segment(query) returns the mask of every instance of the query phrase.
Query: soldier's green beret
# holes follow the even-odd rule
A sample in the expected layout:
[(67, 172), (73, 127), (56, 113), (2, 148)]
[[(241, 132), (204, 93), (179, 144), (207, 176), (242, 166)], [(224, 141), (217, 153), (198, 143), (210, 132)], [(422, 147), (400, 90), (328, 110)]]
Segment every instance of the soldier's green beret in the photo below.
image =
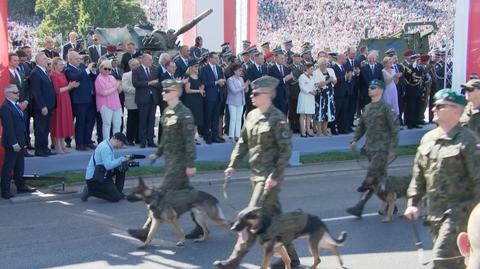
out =
[(480, 79), (471, 79), (466, 83), (461, 85), (462, 87), (467, 88), (475, 88), (480, 89)]
[(376, 79), (372, 80), (369, 84), (369, 87), (381, 88), (384, 89), (385, 87), (385, 85), (383, 81)]
[(166, 79), (168, 80), (163, 80), (162, 83), (162, 87), (164, 88), (175, 87), (179, 87), (183, 84), (182, 83), (172, 79)]
[(446, 101), (462, 106), (466, 106), (467, 102), (464, 96), (461, 94), (451, 89), (441, 89), (434, 95), (435, 103), (437, 103), (442, 101)]
[(255, 90), (261, 88), (265, 88), (270, 89), (272, 90), (276, 88), (279, 83), (279, 80), (273, 77), (269, 76), (264, 76), (254, 80), (251, 84), (252, 90)]

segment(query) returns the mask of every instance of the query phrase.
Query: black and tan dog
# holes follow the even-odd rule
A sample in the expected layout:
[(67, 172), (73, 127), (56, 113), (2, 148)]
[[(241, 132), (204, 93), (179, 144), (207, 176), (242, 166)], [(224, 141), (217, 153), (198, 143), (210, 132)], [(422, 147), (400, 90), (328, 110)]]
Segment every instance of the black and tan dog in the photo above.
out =
[(346, 239), (347, 233), (343, 231), (337, 239), (334, 239), (329, 232), (325, 224), (316, 216), (299, 211), (285, 213), (271, 217), (263, 214), (260, 207), (247, 207), (239, 213), (236, 221), (232, 226), (231, 230), (241, 232), (242, 240), (248, 240), (248, 233), (244, 231), (246, 229), (252, 234), (257, 235), (264, 250), (264, 255), (260, 269), (267, 269), (274, 253), (277, 252), (281, 257), (287, 269), (290, 269), (291, 260), (283, 244), (287, 244), (300, 237), (307, 237), (309, 249), (314, 261), (310, 269), (315, 269), (321, 261), (318, 253), (320, 248), (328, 249), (337, 256), (340, 264), (343, 268), (343, 262), (339, 254), (337, 247), (343, 245)]
[(165, 222), (169, 222), (173, 227), (178, 238), (177, 246), (183, 246), (185, 242), (185, 234), (178, 222), (178, 218), (184, 213), (188, 211), (192, 212), (196, 222), (203, 230), (203, 236), (194, 240), (198, 242), (206, 240), (209, 233), (206, 225), (208, 217), (214, 222), (227, 229), (231, 228), (231, 223), (225, 219), (221, 210), (215, 197), (205, 192), (193, 189), (177, 190), (168, 192), (163, 196), (157, 191), (148, 187), (140, 177), (139, 183), (135, 190), (126, 199), (131, 202), (144, 201), (148, 207), (148, 217), (142, 229), (129, 229), (128, 231), (131, 236), (138, 239), (144, 243), (143, 248), (151, 242), (160, 223)]
[(396, 204), (397, 199), (401, 198), (406, 197), (406, 193), (411, 180), (411, 176), (388, 176), (381, 178), (383, 179), (377, 180), (371, 176), (367, 176), (363, 182), (361, 188), (365, 189), (365, 190), (369, 189), (378, 196), (378, 197), (382, 202), (379, 213), (385, 215), (381, 222), (388, 222), (392, 221)]

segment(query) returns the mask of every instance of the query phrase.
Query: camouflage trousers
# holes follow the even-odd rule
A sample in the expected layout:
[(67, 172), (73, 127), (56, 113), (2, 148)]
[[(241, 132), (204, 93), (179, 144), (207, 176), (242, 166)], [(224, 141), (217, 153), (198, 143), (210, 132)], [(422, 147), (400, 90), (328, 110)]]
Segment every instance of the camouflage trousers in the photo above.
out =
[[(271, 216), (281, 214), (281, 206), (279, 200), (279, 195), (280, 187), (278, 186), (272, 190), (268, 192), (261, 202), (264, 191), (265, 181), (251, 181), (252, 189), (252, 195), (250, 200), (248, 206), (259, 206), (263, 208), (263, 212)], [(235, 245), (231, 255), (229, 259), (234, 260), (241, 260), (245, 256), (256, 241), (257, 236), (252, 234), (248, 231), (246, 231), (248, 234), (248, 239), (244, 241), (245, 240), (240, 240), (240, 236)], [(298, 256), (294, 248), (293, 244), (287, 244), (285, 246), (290, 257), (292, 261), (295, 260), (299, 260)]]
[(164, 179), (161, 186), (160, 186), (159, 190), (165, 191), (172, 190), (180, 190), (188, 188), (191, 188), (190, 181), (185, 171), (187, 167), (180, 161), (175, 159), (169, 160), (171, 159), (166, 159)]
[(367, 170), (367, 176), (372, 176), (378, 179), (382, 178), (387, 175), (388, 157), (388, 152), (384, 151), (368, 151), (367, 149), (366, 153), (369, 163)]
[(433, 242), (433, 249), (432, 247), (433, 259), (431, 265), (431, 269), (465, 269), (464, 260), (459, 251), (456, 242), (458, 234), (463, 230), (466, 224), (466, 219), (446, 217), (445, 220), (432, 222), (430, 224), (431, 233)]

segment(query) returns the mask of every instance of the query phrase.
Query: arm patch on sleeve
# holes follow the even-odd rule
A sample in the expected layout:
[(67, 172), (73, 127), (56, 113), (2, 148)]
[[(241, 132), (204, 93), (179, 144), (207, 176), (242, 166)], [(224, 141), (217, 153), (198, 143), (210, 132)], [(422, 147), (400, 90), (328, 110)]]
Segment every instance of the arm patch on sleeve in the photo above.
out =
[(291, 133), (289, 125), (286, 121), (279, 121), (276, 126), (277, 130), (279, 130), (281, 137), (281, 138), (286, 139), (291, 137)]

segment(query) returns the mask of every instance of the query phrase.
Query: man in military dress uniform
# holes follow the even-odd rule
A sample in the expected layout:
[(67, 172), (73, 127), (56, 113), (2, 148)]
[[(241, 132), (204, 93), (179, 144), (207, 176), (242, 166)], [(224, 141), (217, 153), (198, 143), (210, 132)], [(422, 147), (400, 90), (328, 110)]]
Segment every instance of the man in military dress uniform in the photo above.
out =
[(422, 128), (419, 125), (420, 104), (423, 93), (423, 79), (424, 71), (423, 67), (419, 66), (417, 62), (419, 55), (414, 53), (413, 51), (409, 50), (404, 53), (405, 59), (404, 70), (405, 92), (405, 100), (406, 104), (405, 113), (405, 123), (408, 129), (417, 128)]
[(293, 46), (292, 40), (288, 40), (283, 43), (284, 47), (285, 54), (287, 58), (286, 63), (288, 64), (286, 65), (290, 65), (294, 62), (293, 61), (294, 52), (291, 50)]
[(467, 126), (472, 130), (480, 137), (480, 79), (473, 79), (462, 85), (463, 89), (465, 90), (465, 94), (468, 101), (469, 101), (468, 106), (468, 112), (465, 108), (464, 114), (466, 117), (464, 120)]
[[(272, 104), (275, 93), (275, 89), (279, 83), (279, 80), (270, 76), (264, 76), (251, 83), (253, 91), (251, 96), (253, 104), (257, 107), (248, 114), (239, 140), (232, 153), (230, 162), (224, 176), (230, 177), (244, 156), (248, 153), (250, 157), (252, 195), (248, 206), (261, 206), (264, 213), (270, 215), (281, 214), (281, 207), (279, 199), (280, 186), (283, 180), (284, 172), (291, 154), (291, 132), (285, 115)], [(217, 261), (213, 264), (218, 268), (238, 268), (242, 259), (255, 242), (256, 237), (248, 231), (243, 231), (249, 234), (248, 239), (245, 241), (239, 238), (230, 257), (226, 260)], [(285, 245), (291, 260), (292, 267), (298, 266), (300, 262), (293, 245)], [(281, 260), (277, 263), (272, 264), (271, 268), (285, 268)]]
[[(350, 145), (352, 150), (356, 150), (357, 141), (366, 133), (365, 149), (369, 162), (367, 177), (372, 177), (376, 180), (383, 178), (386, 174), (389, 156), (394, 156), (396, 147), (398, 146), (398, 141), (399, 125), (397, 117), (389, 105), (382, 98), (385, 86), (383, 81), (375, 79), (370, 82), (368, 89), (368, 94), (372, 100), (369, 104), (365, 106), (364, 111), (361, 115), (359, 122), (355, 131), (354, 137)], [(345, 210), (351, 214), (361, 218), (364, 206), (373, 194), (371, 190), (358, 189), (362, 194), (360, 200), (355, 206)], [(377, 181), (373, 184), (381, 183)]]
[(294, 77), (292, 82), (289, 86), (289, 106), (288, 117), (293, 134), (294, 133), (300, 133), (300, 128), (299, 117), (297, 113), (296, 114), (297, 109), (298, 97), (300, 90), (298, 82), (298, 78), (302, 75), (304, 71), (304, 67), (301, 63), (302, 59), (299, 53), (294, 53), (293, 56), (293, 62), (290, 66), (291, 71)]
[(417, 150), (414, 162), (411, 181), (407, 193), (407, 207), (404, 216), (412, 221), (418, 217), (418, 205), (425, 194), (427, 198), (427, 214), (426, 221), (430, 227), (433, 241), (433, 251), (432, 269), (458, 269), (463, 268), (463, 262), (456, 246), (456, 239), (459, 232), (465, 230), (468, 215), (480, 198), (480, 142), (474, 133), (470, 130), (461, 126), (459, 121), (466, 103), (465, 97), (450, 89), (443, 89), (435, 94), (434, 122), (438, 123), (438, 127), (424, 135)]

